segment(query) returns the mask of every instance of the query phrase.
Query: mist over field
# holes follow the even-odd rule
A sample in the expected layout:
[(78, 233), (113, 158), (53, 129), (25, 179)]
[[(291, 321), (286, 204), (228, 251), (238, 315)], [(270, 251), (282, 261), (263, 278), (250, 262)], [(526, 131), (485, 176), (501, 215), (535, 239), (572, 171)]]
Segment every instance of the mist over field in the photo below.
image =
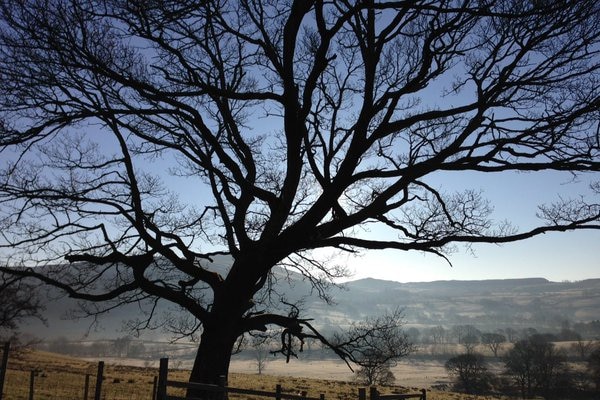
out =
[[(442, 326), (449, 330), (455, 325), (471, 325), (483, 332), (492, 332), (508, 328), (518, 331), (534, 329), (540, 332), (558, 333), (565, 328), (576, 328), (581, 337), (591, 339), (597, 337), (600, 333), (591, 326), (600, 319), (600, 278), (574, 282), (552, 282), (542, 278), (474, 281), (443, 281), (408, 283), (378, 280), (369, 278), (348, 282), (330, 292), (335, 304), (329, 305), (311, 293), (309, 282), (302, 280), (300, 275), (286, 274), (285, 278), (281, 275), (275, 287), (290, 301), (300, 301), (301, 315), (315, 319), (311, 322), (325, 332), (331, 332), (349, 325), (353, 322), (399, 308), (403, 310), (406, 328), (416, 328), (419, 332), (418, 342), (427, 341), (427, 329)], [(62, 336), (71, 340), (92, 339), (110, 339), (127, 335), (126, 322), (141, 317), (141, 308), (137, 305), (129, 305), (117, 308), (100, 316), (97, 325), (91, 318), (75, 319), (69, 318), (77, 308), (77, 303), (69, 298), (57, 298), (57, 293), (51, 293), (44, 314), (49, 323), (46, 327), (38, 321), (30, 321), (20, 329), (48, 341)], [(152, 340), (170, 340), (173, 336), (159, 328), (142, 332), (141, 338)], [(158, 318), (177, 315), (180, 311), (165, 302), (159, 302), (155, 314)]]
[[(477, 338), (473, 349), (487, 357), (490, 371), (500, 375), (504, 369), (502, 359), (516, 340), (538, 333), (553, 341), (572, 361), (582, 362), (581, 351), (589, 354), (600, 335), (600, 278), (574, 282), (552, 282), (542, 278), (472, 281), (444, 281), (404, 283), (367, 278), (348, 282), (330, 291), (335, 304), (328, 305), (316, 296), (307, 296), (311, 285), (298, 275), (278, 271), (276, 289), (291, 301), (299, 301), (303, 315), (314, 318), (312, 323), (328, 335), (364, 319), (400, 308), (403, 312), (405, 321), (404, 329), (416, 350), (392, 368), (397, 384), (412, 387), (450, 388), (453, 383), (444, 366), (447, 359), (467, 351), (466, 336), (475, 334)], [(42, 341), (37, 348), (83, 357), (89, 360), (104, 360), (111, 364), (156, 367), (159, 358), (168, 356), (174, 369), (189, 369), (192, 365), (197, 343), (189, 343), (189, 337), (172, 344), (173, 336), (163, 329), (145, 330), (138, 338), (126, 329), (128, 321), (139, 316), (142, 309), (137, 304), (119, 307), (101, 316), (95, 325), (88, 319), (73, 319), (69, 317), (77, 307), (77, 302), (50, 292), (46, 304), (47, 327), (34, 320), (20, 328), (25, 337), (36, 337)], [(354, 380), (354, 374), (345, 363), (317, 343), (307, 341), (304, 351), (289, 363), (268, 353), (279, 345), (277, 336), (267, 346), (259, 349), (250, 344), (232, 358), (231, 372), (253, 374), (257, 372), (257, 360), (262, 359), (264, 373), (275, 376), (287, 376), (344, 381)], [(492, 333), (499, 333), (504, 337), (495, 354), (483, 338)], [(159, 303), (156, 317), (177, 316), (178, 311), (165, 303)]]

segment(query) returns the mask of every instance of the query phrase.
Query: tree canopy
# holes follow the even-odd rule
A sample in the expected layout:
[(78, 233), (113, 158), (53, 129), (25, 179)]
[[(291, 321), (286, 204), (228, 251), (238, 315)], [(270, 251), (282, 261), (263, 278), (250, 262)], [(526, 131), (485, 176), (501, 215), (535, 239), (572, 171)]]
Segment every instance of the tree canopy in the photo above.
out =
[[(36, 278), (78, 299), (106, 303), (105, 309), (127, 302), (146, 301), (148, 316), (139, 326), (150, 326), (154, 302), (167, 301), (187, 311), (190, 318), (177, 324), (181, 334), (203, 334), (191, 380), (214, 380), (226, 373), (234, 340), (246, 332), (281, 327), (291, 337), (323, 337), (296, 311), (282, 312), (272, 286), (275, 267), (300, 272), (325, 297), (328, 282), (344, 272), (320, 253), (324, 248), (348, 253), (380, 249), (427, 251), (445, 257), (453, 243), (507, 243), (547, 232), (600, 228), (598, 200), (583, 196), (539, 206), (540, 225), (520, 231), (507, 222), (493, 221), (492, 206), (476, 188), (461, 193), (447, 192), (431, 182), (440, 173), (564, 170), (576, 174), (599, 172), (599, 6), (597, 1), (440, 0), (395, 1), (147, 0), (1, 0), (0, 5), (0, 254), (3, 272)], [(394, 233), (384, 238), (368, 234), (370, 226), (381, 226)], [(209, 261), (228, 256), (227, 269), (217, 269)], [(600, 184), (592, 183), (589, 193), (599, 194)]]

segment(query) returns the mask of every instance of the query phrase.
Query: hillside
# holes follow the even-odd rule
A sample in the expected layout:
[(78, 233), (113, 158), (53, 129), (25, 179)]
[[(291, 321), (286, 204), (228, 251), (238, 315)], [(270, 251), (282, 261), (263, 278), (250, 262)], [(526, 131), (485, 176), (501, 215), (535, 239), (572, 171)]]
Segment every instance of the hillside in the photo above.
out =
[[(372, 279), (363, 279), (349, 282), (330, 291), (335, 304), (329, 306), (315, 296), (310, 296), (310, 285), (297, 274), (289, 274), (279, 271), (276, 289), (290, 301), (302, 300), (303, 315), (314, 318), (314, 324), (327, 331), (384, 311), (397, 308), (404, 309), (407, 325), (417, 327), (446, 326), (470, 324), (487, 331), (508, 327), (518, 328), (533, 327), (539, 330), (557, 330), (563, 321), (586, 322), (600, 319), (600, 279), (593, 279), (576, 282), (553, 282), (540, 278), (473, 281), (444, 281), (405, 283)], [(21, 330), (45, 338), (64, 336), (71, 338), (82, 338), (89, 332), (91, 338), (110, 338), (124, 335), (123, 327), (125, 322), (139, 315), (140, 311), (136, 304), (115, 309), (101, 316), (99, 325), (88, 331), (92, 320), (72, 320), (67, 317), (68, 311), (77, 307), (77, 303), (67, 298), (56, 298), (56, 293), (52, 293), (47, 303), (46, 316), (48, 320), (48, 327), (34, 321)], [(179, 311), (162, 301), (155, 315), (174, 315)], [(164, 332), (157, 330), (148, 332), (143, 336), (148, 339), (164, 339)]]
[(519, 327), (530, 326), (547, 329), (555, 329), (563, 320), (578, 321), (592, 321), (600, 318), (600, 279), (587, 280), (578, 282), (551, 282), (541, 278), (521, 279), (470, 281), (439, 281), (424, 283), (400, 283), (368, 279), (347, 283), (348, 291), (337, 296), (338, 302), (338, 310), (358, 317), (369, 314), (370, 310), (399, 306), (404, 308), (408, 324), (419, 325), (438, 325), (471, 324), (487, 330), (508, 326)]

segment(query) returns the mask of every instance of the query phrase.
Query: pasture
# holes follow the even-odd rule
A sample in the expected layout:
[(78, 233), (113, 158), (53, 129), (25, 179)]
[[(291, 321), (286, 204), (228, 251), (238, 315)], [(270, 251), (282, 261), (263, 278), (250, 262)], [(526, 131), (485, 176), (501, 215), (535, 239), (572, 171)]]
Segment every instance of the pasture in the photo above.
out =
[[(38, 351), (11, 353), (5, 384), (3, 400), (28, 400), (31, 370), (35, 372), (34, 389), (34, 400), (69, 399), (83, 399), (85, 374), (92, 375), (89, 399), (93, 397), (94, 386), (97, 363), (76, 358)], [(266, 373), (259, 375), (253, 372), (249, 361), (237, 361), (233, 363), (228, 385), (234, 387), (270, 391), (278, 384), (283, 387), (284, 392), (291, 393), (307, 392), (309, 396), (317, 396), (322, 392), (326, 399), (345, 400), (356, 400), (359, 386), (356, 382), (352, 381), (350, 371), (342, 372), (340, 364), (331, 361), (317, 362), (301, 362), (285, 364), (280, 361), (269, 362)], [(154, 378), (159, 373), (156, 367), (118, 365), (107, 361), (105, 366), (102, 395), (103, 400), (151, 400)], [(437, 373), (439, 367), (434, 365), (413, 365), (413, 372), (409, 373), (412, 365), (404, 364), (394, 371), (401, 386), (379, 387), (381, 393), (400, 393), (417, 391), (419, 386), (408, 385), (407, 382), (419, 382), (419, 375)], [(436, 390), (428, 390), (428, 399), (438, 400), (471, 399), (481, 400), (495, 398), (488, 396), (471, 396)], [(184, 369), (169, 371), (169, 379), (186, 380), (189, 372)]]

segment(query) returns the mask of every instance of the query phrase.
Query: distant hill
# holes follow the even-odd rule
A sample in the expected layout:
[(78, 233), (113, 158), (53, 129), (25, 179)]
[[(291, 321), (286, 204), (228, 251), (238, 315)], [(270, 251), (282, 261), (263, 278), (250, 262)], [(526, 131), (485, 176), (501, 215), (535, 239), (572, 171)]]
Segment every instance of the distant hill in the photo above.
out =
[(487, 330), (491, 330), (508, 326), (519, 327), (533, 326), (542, 329), (557, 329), (562, 321), (588, 321), (600, 319), (600, 279), (593, 279), (576, 282), (552, 282), (542, 278), (471, 281), (438, 281), (423, 283), (403, 283), (365, 279), (347, 283), (347, 292), (342, 292), (337, 296), (338, 302), (337, 309), (343, 313), (350, 313), (356, 318), (369, 314), (370, 310), (382, 309), (397, 306), (404, 308), (408, 324), (425, 326), (440, 325), (471, 324)]
[[(404, 310), (407, 325), (420, 328), (440, 325), (448, 327), (460, 324), (470, 324), (485, 332), (508, 327), (518, 328), (533, 327), (539, 330), (557, 330), (563, 321), (584, 322), (600, 319), (600, 278), (574, 282), (552, 282), (541, 278), (469, 281), (445, 281), (402, 283), (368, 278), (348, 282), (331, 290), (335, 305), (328, 305), (314, 295), (310, 297), (311, 287), (299, 274), (277, 271), (277, 288), (291, 302), (302, 298), (302, 310), (306, 316), (314, 318), (314, 324), (327, 331), (348, 325), (352, 322), (393, 309), (400, 308)], [(49, 324), (47, 328), (35, 321), (21, 330), (45, 338), (64, 336), (75, 339), (85, 336), (90, 324), (89, 320), (72, 321), (66, 318), (67, 310), (77, 307), (76, 301), (66, 298), (48, 301), (46, 314)], [(137, 305), (129, 305), (112, 311), (100, 317), (100, 325), (90, 332), (90, 338), (112, 338), (125, 335), (124, 322), (139, 314)], [(164, 301), (159, 304), (157, 314), (177, 312)], [(147, 332), (144, 337), (150, 339), (164, 338), (165, 333), (158, 330)], [(219, 260), (213, 266), (215, 270), (222, 270), (226, 260)]]

